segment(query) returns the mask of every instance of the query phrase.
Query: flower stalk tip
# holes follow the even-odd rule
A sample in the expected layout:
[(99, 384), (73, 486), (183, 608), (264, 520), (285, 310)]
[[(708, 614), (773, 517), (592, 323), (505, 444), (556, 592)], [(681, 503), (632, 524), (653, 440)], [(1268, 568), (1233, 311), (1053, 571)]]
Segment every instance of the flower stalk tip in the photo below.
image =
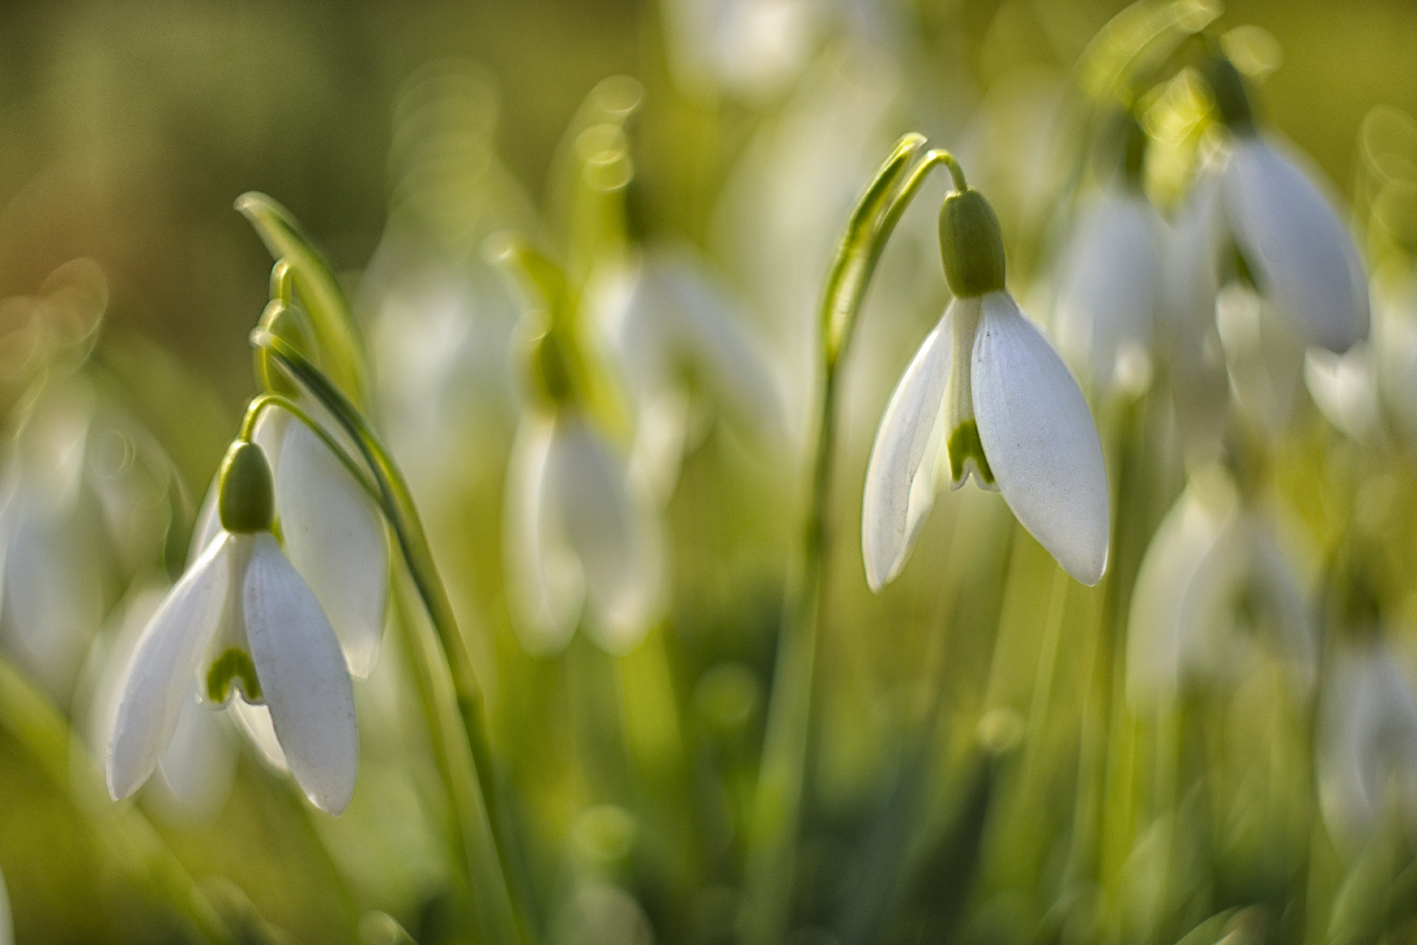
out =
[(270, 467), (261, 448), (252, 442), (237, 440), (228, 450), (219, 475), (219, 512), (222, 526), (226, 531), (236, 534), (270, 531), (274, 518), (274, 488)]

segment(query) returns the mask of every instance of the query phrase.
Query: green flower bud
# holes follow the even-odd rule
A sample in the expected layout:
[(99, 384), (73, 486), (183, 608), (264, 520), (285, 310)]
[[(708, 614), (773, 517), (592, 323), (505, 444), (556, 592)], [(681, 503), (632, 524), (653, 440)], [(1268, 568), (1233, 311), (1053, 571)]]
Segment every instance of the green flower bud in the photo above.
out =
[(1216, 110), (1222, 122), (1232, 131), (1238, 133), (1254, 133), (1253, 112), (1243, 79), (1233, 64), (1222, 56), (1209, 59), (1205, 67), (1205, 77), (1210, 87)]
[(233, 533), (250, 533), (271, 530), (274, 517), (273, 480), (269, 464), (260, 447), (249, 441), (237, 440), (231, 445), (224, 459), (219, 475), (219, 489), (218, 508), (223, 529)]
[(1005, 282), (1005, 257), (1000, 227), (992, 208), (981, 194), (972, 188), (951, 193), (944, 201), (939, 218), (939, 229), (942, 260), (949, 287), (956, 297), (978, 297), (990, 292), (1003, 290)]

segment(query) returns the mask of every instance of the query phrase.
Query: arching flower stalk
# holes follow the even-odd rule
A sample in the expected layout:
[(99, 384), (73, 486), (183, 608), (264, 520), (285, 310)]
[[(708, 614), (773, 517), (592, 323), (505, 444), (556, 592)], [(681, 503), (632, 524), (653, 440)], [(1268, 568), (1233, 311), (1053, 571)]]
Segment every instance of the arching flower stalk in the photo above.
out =
[(1089, 586), (1098, 583), (1105, 569), (1109, 542), (1109, 498), (1100, 441), (1083, 394), (1045, 336), (1020, 310), (1006, 289), (1004, 251), (997, 220), (982, 195), (968, 187), (957, 165), (951, 165), (955, 184), (940, 213), (940, 239), (945, 272), (954, 298), (902, 377), (882, 417), (867, 472), (863, 509), (863, 553), (869, 585), (878, 592), (901, 571), (935, 496), (936, 471), (947, 464), (952, 488), (960, 488), (971, 475), (981, 487), (1001, 492), (1018, 519), (1071, 576)]
[(120, 698), (107, 764), (109, 790), (116, 800), (132, 794), (154, 770), (177, 730), (185, 701), (194, 697), (219, 708), (236, 700), (269, 707), (275, 732), (295, 778), (313, 804), (330, 813), (342, 813), (352, 796), (359, 753), (351, 682), (340, 644), (316, 597), (291, 564), (271, 532), (275, 505), (270, 467), (259, 445), (237, 440), (223, 462), (218, 503), (221, 528), (208, 547), (164, 599), (137, 645)]

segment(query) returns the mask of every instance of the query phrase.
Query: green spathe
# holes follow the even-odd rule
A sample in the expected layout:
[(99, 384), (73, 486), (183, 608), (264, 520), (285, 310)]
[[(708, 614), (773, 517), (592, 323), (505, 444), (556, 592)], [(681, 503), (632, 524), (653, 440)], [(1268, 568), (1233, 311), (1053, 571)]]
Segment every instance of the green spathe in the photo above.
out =
[(229, 532), (238, 534), (271, 531), (274, 515), (273, 481), (269, 464), (261, 448), (249, 441), (235, 441), (227, 452), (219, 476), (219, 511), (222, 527)]
[(939, 220), (940, 247), (945, 274), (952, 293), (959, 298), (978, 297), (994, 291), (1003, 291), (1005, 282), (1005, 257), (1000, 227), (992, 208), (979, 192), (971, 188), (954, 192), (947, 196), (941, 209)]

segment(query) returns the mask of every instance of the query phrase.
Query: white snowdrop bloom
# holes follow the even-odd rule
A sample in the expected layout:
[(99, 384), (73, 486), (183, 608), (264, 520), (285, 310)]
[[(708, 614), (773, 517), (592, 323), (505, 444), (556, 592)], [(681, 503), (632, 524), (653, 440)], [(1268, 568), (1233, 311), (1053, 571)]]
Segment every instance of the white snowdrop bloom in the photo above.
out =
[(662, 13), (671, 68), (679, 85), (691, 94), (712, 95), (719, 89), (753, 98), (769, 97), (784, 88), (805, 65), (812, 50), (817, 9), (809, 0), (663, 0)]
[(1061, 269), (1055, 327), (1060, 349), (1072, 364), (1083, 367), (1099, 389), (1132, 388), (1145, 383), (1155, 340), (1157, 310), (1161, 303), (1162, 257), (1165, 223), (1138, 187), (1117, 182), (1104, 189), (1080, 216)]
[[(252, 439), (261, 446), (273, 470), (276, 514), (285, 552), (316, 597), (340, 640), (352, 676), (366, 679), (377, 660), (385, 623), (390, 568), (388, 536), (376, 503), (323, 440), (304, 423), (281, 408), (268, 408), (257, 421)], [(220, 530), (217, 498), (219, 490), (215, 480), (207, 495), (190, 546), (189, 563), (202, 554)], [(314, 405), (303, 405), (318, 419)]]
[(1410, 671), (1397, 654), (1377, 639), (1359, 644), (1338, 647), (1321, 707), (1317, 766), (1321, 809), (1330, 833), (1345, 849), (1356, 850), (1389, 813), (1395, 813), (1410, 837), (1417, 838), (1417, 700)]
[[(1342, 353), (1368, 335), (1370, 317), (1367, 279), (1356, 246), (1308, 161), (1294, 153), (1292, 147), (1272, 134), (1261, 134), (1254, 124), (1242, 79), (1228, 60), (1214, 60), (1208, 72), (1218, 112), (1231, 133), (1229, 153), (1210, 172), (1216, 176), (1228, 242), (1237, 250), (1259, 289), (1266, 295), (1299, 343)], [(1213, 262), (1227, 266), (1228, 245), (1217, 246)]]
[(949, 195), (940, 214), (941, 248), (954, 299), (918, 351), (890, 399), (879, 428), (867, 471), (863, 507), (863, 549), (868, 583), (877, 592), (901, 571), (934, 498), (937, 467), (947, 461), (953, 489), (962, 486), (971, 473), (982, 487), (999, 490), (1018, 519), (1071, 576), (1089, 586), (1098, 583), (1106, 566), (1110, 532), (1109, 496), (1100, 441), (1082, 392), (1045, 336), (1020, 310), (1004, 287), (1004, 254), (996, 219), (978, 191), (962, 190)]
[(662, 607), (662, 540), (647, 491), (628, 475), (625, 465), (575, 407), (563, 406), (552, 412), (529, 411), (519, 428), (509, 464), (504, 529), (512, 604), (521, 642), (530, 653), (557, 653), (568, 643), (585, 609), (587, 630), (598, 645), (613, 653), (627, 652), (641, 640)]
[(1360, 342), (1340, 356), (1323, 349), (1312, 348), (1305, 354), (1304, 377), (1313, 402), (1334, 426), (1355, 439), (1364, 440), (1373, 435), (1379, 427), (1379, 410), (1378, 387), (1373, 343)]
[(687, 250), (662, 250), (649, 253), (597, 278), (592, 306), (607, 347), (613, 353), (634, 399), (637, 421), (632, 463), (662, 502), (672, 492), (691, 427), (694, 395), (701, 390), (718, 399), (732, 417), (767, 441), (780, 441), (787, 427), (776, 383), (765, 358), (744, 326), (745, 317), (730, 295)]
[(1296, 570), (1282, 550), (1266, 518), (1240, 501), (1227, 473), (1213, 467), (1195, 474), (1156, 532), (1139, 569), (1128, 618), (1127, 683), (1129, 698), (1137, 705), (1171, 702), (1186, 682), (1223, 679), (1248, 667), (1261, 631), (1270, 649), (1289, 663), (1301, 691), (1311, 686), (1317, 652), (1314, 626), (1306, 607), (1303, 587)]
[(224, 460), (218, 504), (222, 529), (164, 599), (139, 639), (123, 684), (107, 759), (108, 787), (115, 800), (127, 797), (146, 781), (177, 735), (184, 708), (195, 695), (215, 708), (237, 700), (266, 706), (290, 771), (314, 805), (334, 815), (343, 811), (352, 797), (358, 760), (358, 741), (351, 681), (340, 643), (313, 592), (292, 565), (270, 531), (275, 503), (269, 465), (257, 444), (237, 442)]

